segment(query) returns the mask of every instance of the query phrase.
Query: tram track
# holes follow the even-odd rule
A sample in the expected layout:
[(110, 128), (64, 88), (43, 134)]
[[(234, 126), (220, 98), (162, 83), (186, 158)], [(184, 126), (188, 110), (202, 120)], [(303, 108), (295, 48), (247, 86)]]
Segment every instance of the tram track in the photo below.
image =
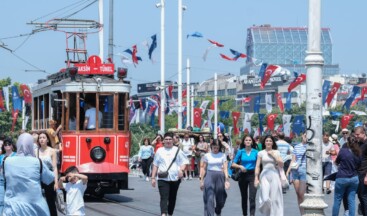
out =
[[(98, 198), (98, 200), (101, 200), (107, 203), (111, 203), (122, 207), (127, 208), (135, 213), (144, 213), (144, 215), (160, 215), (160, 213), (159, 212), (155, 212), (147, 209), (137, 207), (124, 204), (119, 201), (109, 198), (103, 197), (105, 198)], [(115, 216), (118, 214), (114, 214), (106, 212), (106, 208), (101, 209), (101, 208), (98, 207), (100, 206), (86, 205), (86, 208), (98, 213), (108, 216)], [(121, 215), (121, 211), (120, 213), (117, 215)], [(92, 196), (90, 197), (97, 198), (93, 196)]]

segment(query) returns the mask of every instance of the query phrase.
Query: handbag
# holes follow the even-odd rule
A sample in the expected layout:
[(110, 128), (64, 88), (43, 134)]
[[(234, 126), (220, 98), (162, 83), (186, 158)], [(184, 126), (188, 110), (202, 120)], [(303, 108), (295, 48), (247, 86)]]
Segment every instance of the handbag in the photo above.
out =
[(279, 176), (280, 174), (281, 185), (283, 189), (285, 189), (289, 188), (289, 183), (287, 178), (284, 172), (283, 168), (279, 167), (278, 166)]
[(171, 167), (175, 161), (177, 157), (179, 150), (180, 149), (178, 149), (174, 157), (174, 158), (169, 166), (166, 171), (160, 172), (158, 172), (158, 178), (167, 178), (169, 173), (168, 172)]
[[(242, 173), (241, 169), (236, 168), (232, 168), (232, 173), (231, 178), (235, 181), (239, 181), (240, 179), (241, 173)], [(240, 159), (238, 165), (242, 164), (241, 163), (242, 153), (241, 151)]]
[[(291, 170), (298, 170), (300, 164), (296, 161), (295, 161), (290, 164)], [(305, 152), (302, 157), (301, 159), (301, 163), (302, 162), (305, 156), (306, 152)]]

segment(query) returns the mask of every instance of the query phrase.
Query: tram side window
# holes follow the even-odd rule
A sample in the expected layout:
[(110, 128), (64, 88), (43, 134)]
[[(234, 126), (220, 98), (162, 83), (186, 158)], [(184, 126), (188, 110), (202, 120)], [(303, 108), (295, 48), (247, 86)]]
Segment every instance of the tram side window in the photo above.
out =
[(76, 123), (77, 125), (76, 116), (76, 93), (69, 93), (69, 101), (68, 105), (69, 113), (69, 117), (68, 130), (76, 130)]
[(118, 130), (126, 130), (125, 119), (126, 115), (127, 116), (125, 112), (126, 112), (126, 94), (122, 93), (120, 95), (119, 93), (118, 106)]
[(62, 95), (60, 91), (56, 91), (58, 92), (51, 94), (51, 104), (53, 111), (52, 115), (52, 119), (56, 121), (59, 124), (61, 124), (62, 112)]
[(100, 95), (99, 98), (99, 111), (102, 112), (102, 121), (100, 124), (100, 128), (113, 128), (113, 121), (114, 117), (113, 112), (114, 106), (113, 101), (114, 103), (114, 97), (111, 93), (111, 95)]

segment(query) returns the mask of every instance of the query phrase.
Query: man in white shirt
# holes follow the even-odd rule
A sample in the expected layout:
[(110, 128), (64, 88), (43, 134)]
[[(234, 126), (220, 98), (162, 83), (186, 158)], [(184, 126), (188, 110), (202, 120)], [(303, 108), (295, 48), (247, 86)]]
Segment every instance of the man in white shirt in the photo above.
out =
[[(84, 125), (83, 129), (86, 130), (95, 130), (96, 128), (96, 109), (94, 104), (90, 101), (88, 102), (87, 100), (86, 105), (86, 109), (85, 116)], [(98, 113), (98, 121), (99, 127), (101, 127), (102, 119), (102, 113), (100, 110)]]
[[(333, 155), (335, 154), (335, 150), (333, 145), (334, 144), (329, 141), (330, 134), (324, 131), (323, 136), (322, 153), (323, 177), (330, 175), (332, 170), (332, 162), (331, 155)], [(330, 181), (328, 180), (329, 181), (325, 181), (326, 185), (326, 193), (329, 194), (331, 193), (330, 186)]]

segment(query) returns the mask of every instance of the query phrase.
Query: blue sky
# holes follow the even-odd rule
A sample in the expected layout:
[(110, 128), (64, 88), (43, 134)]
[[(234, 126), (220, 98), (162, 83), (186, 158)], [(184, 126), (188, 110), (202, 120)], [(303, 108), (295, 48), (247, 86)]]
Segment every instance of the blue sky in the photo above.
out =
[[(183, 0), (183, 4), (187, 6), (187, 10), (183, 14), (183, 68), (188, 57), (191, 62), (191, 80), (197, 82), (212, 77), (214, 73), (226, 73), (239, 74), (240, 68), (246, 64), (244, 59), (234, 62), (225, 61), (219, 57), (219, 53), (229, 54), (229, 47), (245, 53), (246, 33), (247, 28), (253, 25), (269, 24), (273, 26), (296, 27), (303, 27), (308, 25), (308, 0), (229, 0), (225, 1), (213, 0)], [(34, 26), (25, 24), (41, 17), (38, 22), (47, 22), (55, 16), (44, 16), (69, 5), (80, 1), (65, 0), (61, 1), (53, 0), (35, 0), (29, 1), (19, 0), (3, 1), (0, 11), (1, 28), (0, 33), (0, 46), (3, 42), (9, 49), (16, 50), (15, 54), (35, 66), (50, 73), (54, 73), (65, 66), (66, 52), (65, 34), (60, 32), (48, 31), (37, 33), (29, 37), (5, 38), (31, 32)], [(160, 81), (160, 10), (154, 6), (160, 0), (115, 0), (114, 41), (115, 46), (114, 53), (119, 53), (135, 44), (138, 44), (138, 53), (143, 59), (136, 68), (129, 64), (129, 78), (133, 85), (132, 93), (136, 92), (136, 84), (146, 82)], [(333, 62), (340, 65), (341, 73), (346, 74), (366, 72), (364, 64), (367, 47), (365, 26), (367, 1), (363, 0), (355, 0), (351, 2), (330, 0), (322, 0), (322, 27), (330, 27), (333, 43)], [(177, 40), (178, 0), (166, 0), (166, 80), (177, 80), (178, 67), (177, 50)], [(35, 72), (25, 72), (25, 70), (34, 70), (35, 68), (25, 63), (7, 50), (0, 48), (0, 78), (11, 77), (13, 81), (24, 83), (33, 83), (47, 75), (45, 73)], [(204, 39), (192, 38), (186, 39), (185, 35), (199, 30), (206, 38), (221, 42), (225, 47), (210, 50), (207, 61), (202, 61), (202, 56), (209, 43)], [(153, 54), (156, 63), (149, 62), (146, 48), (142, 45), (143, 41), (148, 40), (153, 33), (158, 35), (158, 47)], [(98, 20), (98, 3), (71, 18), (90, 19)], [(87, 41), (87, 47), (89, 55), (98, 54), (97, 34), (89, 34)], [(107, 55), (108, 23), (108, 0), (105, 0), (105, 55)], [(116, 66), (122, 66), (119, 56), (115, 56)], [(187, 77), (184, 71), (183, 82)]]

